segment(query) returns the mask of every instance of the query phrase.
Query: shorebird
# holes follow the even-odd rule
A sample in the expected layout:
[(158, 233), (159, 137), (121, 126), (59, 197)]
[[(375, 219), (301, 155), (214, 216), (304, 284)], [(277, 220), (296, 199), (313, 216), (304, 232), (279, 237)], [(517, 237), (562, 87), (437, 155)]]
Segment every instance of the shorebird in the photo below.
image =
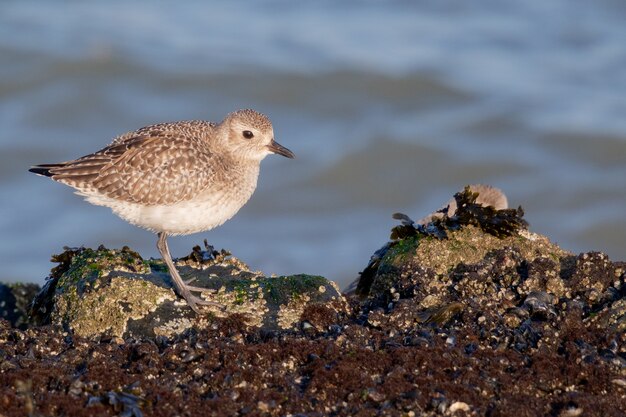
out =
[(266, 116), (253, 110), (247, 109), (232, 112), (220, 123), (195, 120), (156, 124), (126, 133), (114, 139), (112, 143), (97, 152), (66, 162), (32, 166), (29, 171), (72, 187), (90, 203), (111, 208), (114, 213), (128, 222), (158, 234), (157, 247), (168, 268), (178, 293), (196, 313), (200, 312), (199, 305), (220, 305), (192, 294), (203, 290), (182, 280), (172, 260), (167, 243), (167, 236), (192, 234), (213, 229), (233, 217), (249, 199), (256, 188), (261, 161), (271, 152), (290, 158), (296, 157), (292, 152), (275, 141), (272, 124)]

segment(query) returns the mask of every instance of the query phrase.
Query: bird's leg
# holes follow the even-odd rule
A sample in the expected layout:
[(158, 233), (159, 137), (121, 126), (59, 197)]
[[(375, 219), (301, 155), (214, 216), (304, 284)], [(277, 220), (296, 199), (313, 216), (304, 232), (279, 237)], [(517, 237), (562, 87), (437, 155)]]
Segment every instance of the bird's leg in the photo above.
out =
[(213, 301), (205, 300), (192, 294), (188, 285), (183, 281), (175, 267), (170, 254), (166, 239), (167, 239), (167, 234), (161, 231), (158, 235), (157, 247), (168, 268), (178, 293), (186, 300), (189, 305), (196, 313), (201, 313), (197, 305), (210, 305), (223, 308), (223, 305)]
[(188, 285), (197, 280), (194, 276), (193, 278), (192, 278), (188, 280), (183, 280), (186, 286), (190, 291), (199, 292), (216, 292), (218, 291), (207, 288)]

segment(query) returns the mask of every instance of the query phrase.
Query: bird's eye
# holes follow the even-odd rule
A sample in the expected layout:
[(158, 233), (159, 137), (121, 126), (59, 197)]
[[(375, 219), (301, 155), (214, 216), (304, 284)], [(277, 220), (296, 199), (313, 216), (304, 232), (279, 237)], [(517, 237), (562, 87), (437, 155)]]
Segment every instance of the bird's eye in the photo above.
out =
[(249, 139), (253, 138), (254, 136), (253, 132), (249, 131), (250, 130), (246, 130), (242, 132), (244, 138)]

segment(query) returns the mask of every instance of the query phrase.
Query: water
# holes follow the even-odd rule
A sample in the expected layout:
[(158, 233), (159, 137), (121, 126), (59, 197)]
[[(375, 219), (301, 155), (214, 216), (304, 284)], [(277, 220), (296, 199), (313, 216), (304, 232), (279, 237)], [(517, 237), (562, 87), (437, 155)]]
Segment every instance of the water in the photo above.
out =
[(123, 223), (105, 208), (89, 206), (67, 188), (26, 172), (31, 164), (70, 160), (105, 146), (115, 135), (155, 122), (196, 118), (218, 120), (235, 108), (252, 107), (271, 116), (278, 141), (298, 154), (295, 161), (273, 156), (264, 160), (258, 192), (234, 219), (212, 232), (170, 239), (173, 256), (182, 256), (205, 238), (217, 246), (230, 249), (253, 268), (280, 275), (303, 272), (324, 275), (346, 286), (365, 265), (371, 253), (384, 243), (394, 222), (390, 215), (398, 210), (419, 218), (438, 207), (465, 184), (483, 182), (503, 188), (513, 205), (523, 205), (532, 228), (573, 252), (599, 250), (623, 261), (626, 247), (626, 222), (623, 215), (626, 198), (626, 9), (622, 1), (533, 1), (519, 2), (400, 2), (232, 2), (216, 5), (200, 2), (77, 2), (7, 1), (0, 3), (0, 228), (0, 280), (42, 282), (50, 269), (49, 256), (67, 246), (130, 246), (146, 257), (157, 256), (156, 236)]

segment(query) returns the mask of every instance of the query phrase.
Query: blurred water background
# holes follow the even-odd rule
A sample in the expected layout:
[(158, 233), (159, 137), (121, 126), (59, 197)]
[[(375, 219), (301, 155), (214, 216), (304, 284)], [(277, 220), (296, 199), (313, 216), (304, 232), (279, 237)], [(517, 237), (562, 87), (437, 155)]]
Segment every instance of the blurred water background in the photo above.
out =
[(272, 118), (277, 141), (296, 152), (297, 160), (270, 156), (264, 161), (257, 193), (235, 218), (212, 232), (169, 239), (173, 256), (182, 256), (205, 238), (218, 247), (226, 247), (252, 267), (270, 273), (287, 274), (303, 272), (324, 275), (346, 286), (366, 264), (370, 255), (388, 239), (392, 212), (402, 211), (417, 219), (437, 208), (465, 184), (483, 182), (503, 188), (513, 206), (522, 205), (532, 228), (572, 251), (599, 250), (624, 261), (626, 245), (626, 2), (604, 0), (504, 1), (348, 1), (134, 2), (32, 1), (1, 1), (0, 7), (0, 280), (42, 282), (50, 269), (49, 257), (66, 246), (130, 246), (146, 257), (157, 256), (155, 235), (124, 223), (106, 208), (90, 206), (66, 187), (26, 172), (31, 164), (70, 160), (105, 146), (115, 135), (155, 122), (191, 119), (219, 120), (230, 111), (251, 106)]

